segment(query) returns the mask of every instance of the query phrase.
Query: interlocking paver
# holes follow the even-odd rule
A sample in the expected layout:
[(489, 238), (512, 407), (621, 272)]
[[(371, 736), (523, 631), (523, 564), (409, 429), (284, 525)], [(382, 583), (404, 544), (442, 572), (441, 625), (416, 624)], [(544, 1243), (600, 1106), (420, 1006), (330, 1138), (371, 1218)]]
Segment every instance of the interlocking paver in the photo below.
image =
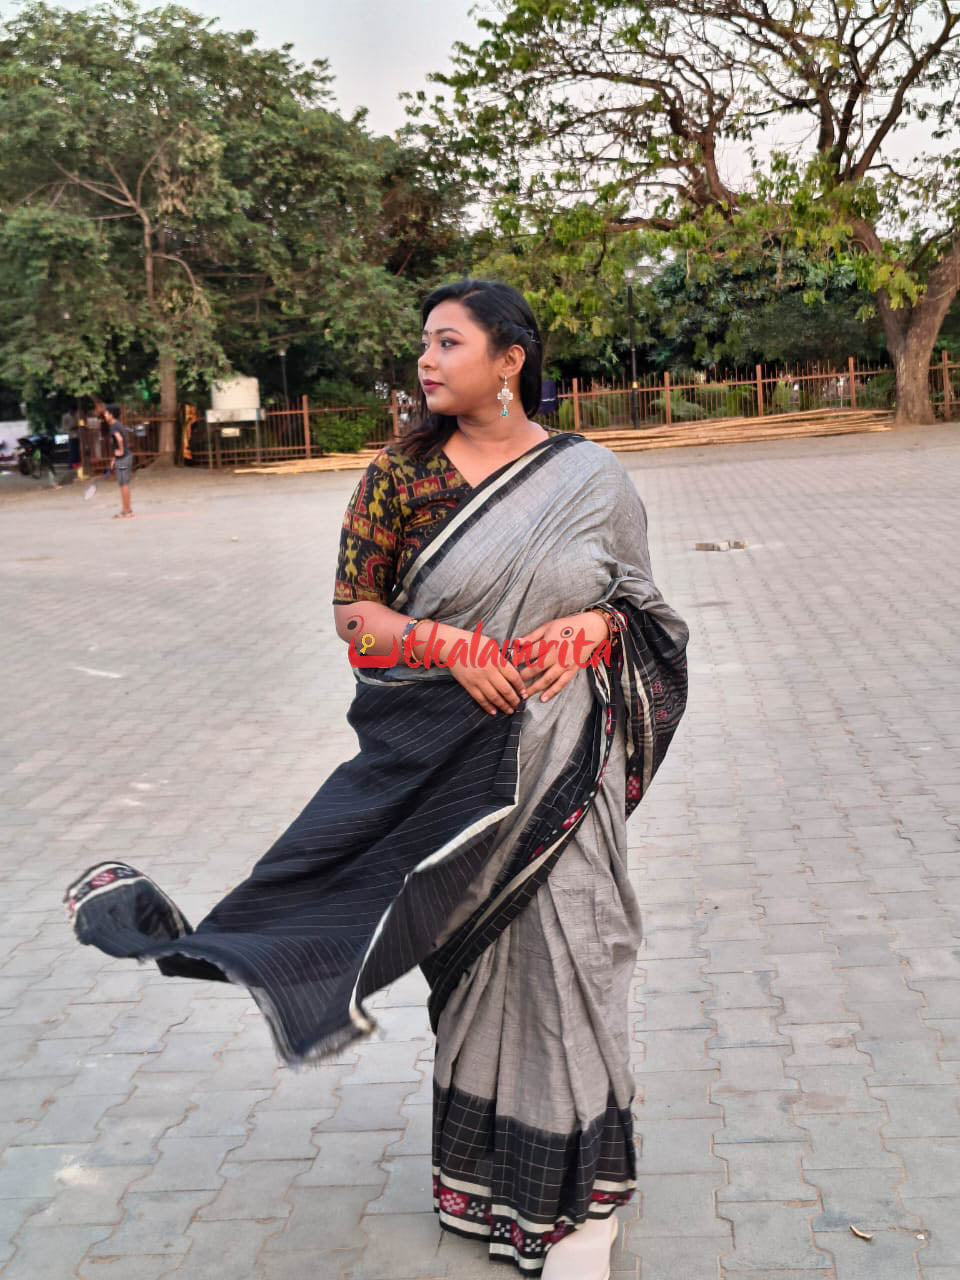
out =
[(917, 1266), (922, 1260), (926, 1242), (917, 1239), (914, 1232), (884, 1230), (874, 1232), (871, 1242), (861, 1241), (848, 1232), (816, 1232), (815, 1237), (818, 1247), (828, 1251), (834, 1259), (838, 1274), (845, 1280), (912, 1280), (921, 1274)]
[(180, 1256), (186, 1253), (189, 1246), (185, 1233), (196, 1212), (213, 1197), (211, 1191), (170, 1191), (159, 1192), (128, 1191), (122, 1202), (124, 1214), (121, 1224), (103, 1236), (89, 1252), (92, 1258), (132, 1258), (140, 1254)]
[(390, 1157), (397, 1155), (393, 1147), (403, 1135), (403, 1130), (399, 1128), (392, 1131), (375, 1130), (360, 1132), (325, 1133), (317, 1136), (318, 1153), (312, 1164), (298, 1176), (296, 1186), (329, 1186), (382, 1185), (388, 1176), (384, 1167), (385, 1153), (390, 1147)]
[(899, 1195), (905, 1176), (903, 1168), (891, 1166), (883, 1169), (857, 1168), (854, 1177), (849, 1169), (811, 1171), (810, 1175), (819, 1189), (823, 1211), (813, 1222), (814, 1231), (849, 1231), (851, 1224), (866, 1232), (889, 1228), (920, 1230), (921, 1220), (906, 1208)]
[(816, 1213), (816, 1202), (763, 1200), (752, 1202), (725, 1202), (721, 1213), (733, 1223), (735, 1249), (725, 1260), (725, 1265), (734, 1268), (822, 1269), (830, 1260), (815, 1244), (810, 1228), (811, 1217)]
[[(622, 456), (647, 502), (658, 585), (691, 625), (691, 701), (671, 752), (628, 832), (630, 873), (645, 913), (645, 937), (629, 999), (641, 1198), (624, 1210), (611, 1280), (955, 1280), (960, 1264), (954, 1209), (960, 1190), (960, 733), (956, 730), (960, 568), (955, 557), (960, 440), (950, 427), (887, 434)], [(62, 884), (99, 857), (128, 857), (162, 881), (195, 920), (244, 874), (354, 742), (344, 717), (353, 690), (315, 563), (329, 564), (355, 474), (255, 478), (192, 472), (140, 480), (142, 520), (113, 524), (106, 492), (85, 505), (78, 491), (6, 500), (1, 513), (15, 553), (0, 563), (0, 586), (20, 601), (3, 667), (5, 761), (18, 796), (0, 819), (0, 935), (0, 1217), (9, 1277), (258, 1280), (475, 1280), (492, 1273), (482, 1245), (440, 1235), (429, 1195), (432, 1045), (419, 972), (372, 998), (382, 1035), (316, 1070), (279, 1069), (263, 1020), (247, 995), (227, 985), (181, 982), (74, 945), (61, 914)], [(24, 701), (31, 653), (48, 654), (47, 696)], [(736, 535), (750, 544), (734, 558), (694, 552), (695, 541)], [(891, 537), (888, 494), (897, 492), (897, 537)], [(849, 1233), (851, 1222), (875, 1234), (868, 1244)], [(118, 670), (124, 681), (109, 683), (89, 670)], [(16, 546), (46, 558), (20, 564)]]
[(223, 1181), (221, 1189), (196, 1215), (198, 1221), (241, 1219), (249, 1217), (251, 1204), (256, 1206), (258, 1220), (286, 1219), (293, 1208), (290, 1193), (297, 1177), (310, 1169), (312, 1163), (307, 1160), (264, 1160), (233, 1164), (229, 1158), (219, 1168)]
[(813, 1201), (816, 1197), (816, 1187), (805, 1179), (802, 1161), (807, 1151), (806, 1144), (778, 1141), (742, 1143), (723, 1143), (715, 1141), (714, 1152), (727, 1162), (727, 1182), (717, 1192), (718, 1204), (733, 1201)]
[(110, 1233), (110, 1227), (101, 1225), (94, 1226), (76, 1225), (53, 1227), (48, 1226), (38, 1227), (29, 1220), (17, 1236), (15, 1253), (3, 1267), (4, 1280), (62, 1280), (74, 1280), (76, 1269), (88, 1251)]

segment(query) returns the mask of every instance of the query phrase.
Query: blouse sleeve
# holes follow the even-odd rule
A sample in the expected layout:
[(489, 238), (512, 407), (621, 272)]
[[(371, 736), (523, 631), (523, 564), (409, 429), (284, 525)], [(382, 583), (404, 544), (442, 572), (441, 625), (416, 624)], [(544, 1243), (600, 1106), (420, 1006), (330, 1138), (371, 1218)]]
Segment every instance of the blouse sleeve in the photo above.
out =
[(387, 603), (395, 588), (402, 535), (401, 513), (388, 453), (382, 451), (373, 460), (358, 483), (346, 509), (342, 525), (333, 604), (368, 600)]

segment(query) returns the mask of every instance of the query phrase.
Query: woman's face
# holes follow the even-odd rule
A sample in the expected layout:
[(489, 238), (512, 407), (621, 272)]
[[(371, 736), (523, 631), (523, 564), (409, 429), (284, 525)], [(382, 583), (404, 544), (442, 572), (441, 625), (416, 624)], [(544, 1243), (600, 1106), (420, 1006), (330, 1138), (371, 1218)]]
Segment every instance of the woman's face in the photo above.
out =
[(418, 364), (419, 377), (430, 412), (451, 416), (499, 411), (497, 396), (505, 372), (516, 395), (516, 376), (522, 363), (522, 348), (515, 346), (495, 358), (490, 355), (488, 334), (476, 321), (467, 307), (457, 301), (449, 300), (437, 305), (428, 315), (423, 335), (423, 349)]

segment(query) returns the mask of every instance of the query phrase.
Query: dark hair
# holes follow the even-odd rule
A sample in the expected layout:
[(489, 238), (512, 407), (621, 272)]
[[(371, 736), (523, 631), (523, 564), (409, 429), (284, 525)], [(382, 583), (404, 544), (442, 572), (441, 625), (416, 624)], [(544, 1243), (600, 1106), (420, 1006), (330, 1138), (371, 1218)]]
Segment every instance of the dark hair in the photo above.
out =
[[(488, 335), (491, 351), (497, 355), (513, 345), (521, 345), (526, 355), (520, 375), (520, 398), (525, 412), (531, 416), (538, 410), (541, 400), (542, 345), (536, 320), (523, 295), (511, 286), (495, 281), (465, 279), (438, 287), (428, 295), (421, 306), (421, 320), (424, 327), (433, 308), (446, 301), (458, 301), (468, 308), (476, 322)], [(419, 387), (414, 423), (402, 436), (399, 443), (404, 452), (418, 457), (445, 443), (458, 424), (456, 417), (429, 412), (423, 390)]]

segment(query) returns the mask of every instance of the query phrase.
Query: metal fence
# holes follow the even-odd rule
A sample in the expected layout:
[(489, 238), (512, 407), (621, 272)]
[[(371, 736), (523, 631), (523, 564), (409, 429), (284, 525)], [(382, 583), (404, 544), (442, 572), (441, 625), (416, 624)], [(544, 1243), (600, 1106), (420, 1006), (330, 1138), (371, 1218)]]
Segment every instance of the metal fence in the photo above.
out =
[[(893, 387), (893, 371), (887, 366), (859, 366), (851, 356), (843, 369), (813, 364), (794, 370), (772, 370), (758, 363), (752, 372), (711, 380), (701, 371), (678, 376), (647, 377), (632, 387), (627, 383), (612, 384), (574, 379), (558, 386), (557, 410), (537, 417), (546, 425), (578, 431), (679, 425), (685, 422), (705, 422), (744, 418), (770, 417), (801, 411), (888, 409)], [(942, 360), (929, 369), (931, 399), (936, 417), (948, 421), (960, 415), (960, 362), (950, 360), (944, 351)]]
[[(777, 415), (805, 411), (880, 409), (889, 407), (893, 375), (890, 367), (859, 365), (852, 356), (841, 369), (811, 363), (793, 370), (763, 367), (711, 379), (702, 371), (642, 379), (635, 385), (574, 379), (557, 385), (556, 409), (535, 415), (542, 424), (572, 431), (655, 427), (759, 417), (775, 419)], [(183, 406), (175, 430), (178, 460), (212, 468), (316, 457), (380, 446), (399, 436), (409, 419), (414, 400), (404, 392), (394, 390), (389, 401), (350, 405), (312, 403), (308, 396), (262, 411), (258, 422), (211, 425), (190, 405)], [(937, 417), (945, 422), (960, 416), (960, 364), (945, 353), (929, 370), (931, 400)], [(162, 418), (145, 416), (125, 407), (121, 418), (128, 428), (136, 462), (141, 465), (158, 456)], [(106, 431), (81, 427), (81, 454), (86, 474), (99, 474), (109, 467), (112, 455)]]
[[(160, 437), (163, 424), (171, 420), (161, 417), (140, 415), (135, 411), (122, 406), (120, 419), (127, 429), (129, 445), (134, 455), (134, 466), (143, 466), (159, 456)], [(78, 427), (81, 469), (85, 476), (96, 476), (108, 471), (113, 461), (114, 453), (109, 430), (105, 425), (84, 425)], [(174, 437), (176, 438), (176, 423), (174, 423)]]
[(335, 452), (352, 452), (364, 447), (382, 444), (399, 433), (399, 416), (396, 411), (396, 394), (392, 403), (359, 405), (313, 404), (305, 394), (299, 401), (261, 411), (259, 422), (209, 424), (188, 407), (183, 426), (184, 460), (210, 468), (316, 457)]

